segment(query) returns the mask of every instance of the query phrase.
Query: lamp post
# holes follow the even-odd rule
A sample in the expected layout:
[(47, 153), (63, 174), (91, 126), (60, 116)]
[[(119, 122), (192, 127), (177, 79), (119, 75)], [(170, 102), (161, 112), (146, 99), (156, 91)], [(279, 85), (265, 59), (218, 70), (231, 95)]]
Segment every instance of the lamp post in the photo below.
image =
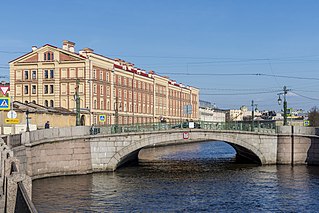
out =
[(80, 126), (81, 125), (80, 118), (80, 104), (79, 89), (79, 79), (77, 79), (76, 83), (75, 94), (74, 98), (76, 103), (76, 126)]
[(284, 117), (284, 121), (283, 125), (288, 125), (287, 120), (287, 103), (286, 96), (288, 91), (289, 91), (291, 90), (286, 88), (288, 87), (284, 86), (283, 88), (283, 92), (282, 93), (278, 93), (278, 104), (281, 105), (282, 101), (281, 96), (282, 94), (284, 98), (283, 107)]
[(251, 126), (251, 130), (254, 131), (254, 116), (255, 118), (254, 112), (258, 110), (257, 108), (257, 104), (254, 104), (254, 103), (253, 99), (251, 104), (252, 108), (252, 119)]
[(115, 109), (114, 108), (115, 114), (114, 113), (115, 118), (115, 133), (118, 133), (119, 125), (119, 114), (118, 110), (119, 112), (119, 108), (118, 104), (119, 105), (118, 101), (118, 97), (116, 95), (115, 103), (115, 107), (114, 105)]
[(29, 115), (29, 111), (27, 108), (26, 115), (26, 132), (30, 132), (29, 123), (29, 119), (30, 119)]

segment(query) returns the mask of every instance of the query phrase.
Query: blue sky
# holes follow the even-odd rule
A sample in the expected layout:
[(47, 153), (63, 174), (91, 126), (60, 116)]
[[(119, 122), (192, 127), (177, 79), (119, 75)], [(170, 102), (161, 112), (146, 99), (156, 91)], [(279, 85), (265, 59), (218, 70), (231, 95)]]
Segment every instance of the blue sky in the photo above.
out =
[(8, 62), (31, 50), (31, 45), (42, 46), (47, 43), (60, 47), (63, 39), (76, 42), (76, 51), (88, 46), (100, 54), (113, 58), (120, 58), (133, 63), (138, 67), (165, 75), (178, 82), (201, 88), (201, 99), (214, 103), (221, 108), (238, 108), (243, 105), (249, 106), (253, 99), (259, 109), (280, 110), (281, 106), (277, 105), (278, 94), (284, 85), (293, 91), (287, 95), (288, 107), (307, 110), (319, 104), (319, 1), (273, 0), (262, 1), (248, 0), (219, 1), (215, 0), (164, 0), (160, 1), (150, 0), (93, 0), (89, 1), (79, 0), (56, 0), (51, 2), (12, 0), (1, 4), (0, 11), (0, 76), (9, 75)]

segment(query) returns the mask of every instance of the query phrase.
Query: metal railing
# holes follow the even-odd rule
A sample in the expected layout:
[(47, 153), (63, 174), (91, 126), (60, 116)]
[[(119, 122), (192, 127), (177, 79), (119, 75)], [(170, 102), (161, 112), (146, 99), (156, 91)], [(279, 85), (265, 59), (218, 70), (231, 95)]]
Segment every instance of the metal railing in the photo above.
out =
[[(276, 129), (275, 122), (255, 121), (253, 128), (251, 122), (209, 122), (200, 121), (194, 122), (193, 129), (213, 130), (224, 130), (243, 131), (261, 133), (275, 133)], [(94, 131), (95, 134), (111, 134), (120, 133), (139, 132), (143, 132), (160, 131), (178, 129), (189, 129), (189, 122), (182, 122), (178, 123), (154, 123), (134, 124), (116, 125), (100, 126), (96, 126), (95, 129), (99, 129)]]

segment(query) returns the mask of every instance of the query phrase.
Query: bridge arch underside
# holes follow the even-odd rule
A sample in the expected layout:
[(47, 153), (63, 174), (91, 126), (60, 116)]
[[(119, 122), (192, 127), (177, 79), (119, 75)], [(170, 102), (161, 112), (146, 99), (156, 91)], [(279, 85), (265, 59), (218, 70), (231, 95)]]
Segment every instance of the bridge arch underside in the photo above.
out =
[[(108, 166), (115, 170), (119, 167), (129, 162), (138, 161), (138, 154), (141, 149), (145, 148), (149, 148), (159, 146), (165, 146), (182, 144), (191, 143), (195, 143), (213, 141), (221, 141), (226, 143), (230, 145), (235, 149), (236, 153), (236, 161), (240, 163), (251, 163), (264, 164), (268, 164), (263, 154), (259, 149), (259, 147), (254, 146), (254, 144), (248, 141), (246, 141), (240, 137), (232, 135), (230, 137), (220, 136), (213, 134), (209, 137), (205, 133), (205, 138), (199, 137), (201, 136), (194, 137), (195, 135), (189, 140), (179, 139), (179, 140), (174, 139), (168, 140), (168, 138), (162, 140), (158, 140), (158, 137), (154, 136), (152, 137), (148, 137), (130, 145), (130, 146), (125, 147), (116, 154), (118, 158), (115, 158), (115, 154), (110, 161), (110, 163)], [(180, 132), (178, 137), (180, 138)], [(173, 136), (169, 138), (174, 138)]]

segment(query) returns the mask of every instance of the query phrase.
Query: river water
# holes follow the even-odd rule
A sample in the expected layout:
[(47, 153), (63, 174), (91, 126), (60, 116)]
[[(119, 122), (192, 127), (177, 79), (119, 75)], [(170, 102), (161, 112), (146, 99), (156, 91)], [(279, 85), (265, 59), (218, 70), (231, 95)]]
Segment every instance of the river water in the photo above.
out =
[(168, 147), (160, 147), (141, 151), (139, 156), (141, 160), (138, 164), (130, 165), (119, 169), (113, 173), (99, 173), (87, 175), (58, 177), (35, 180), (33, 184), (33, 201), (39, 212), (170, 212), (319, 212), (319, 167), (301, 166), (260, 166), (252, 164), (235, 164), (235, 152), (233, 148), (224, 142), (207, 142), (201, 143)]

